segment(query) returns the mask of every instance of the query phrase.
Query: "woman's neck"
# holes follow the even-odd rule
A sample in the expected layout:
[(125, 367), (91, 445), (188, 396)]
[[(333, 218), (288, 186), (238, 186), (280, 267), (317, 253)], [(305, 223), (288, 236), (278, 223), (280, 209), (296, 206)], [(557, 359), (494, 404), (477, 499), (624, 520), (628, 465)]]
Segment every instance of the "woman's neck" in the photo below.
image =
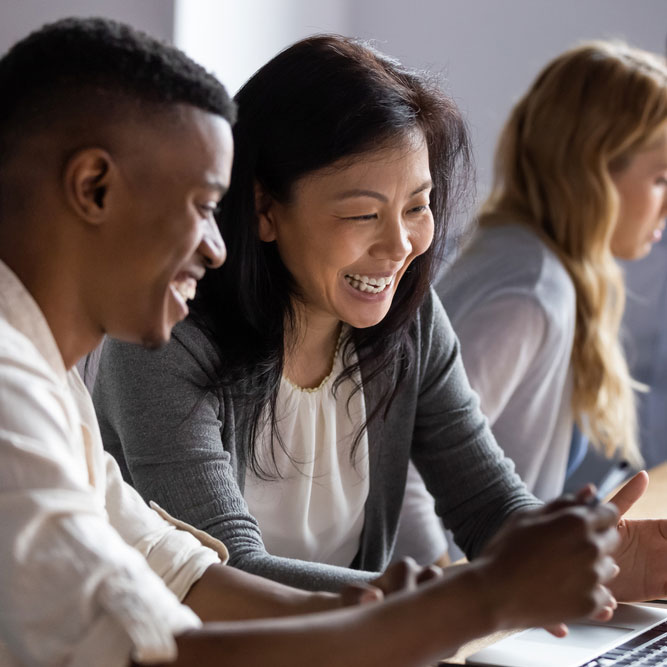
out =
[(285, 337), (285, 352), (284, 375), (294, 384), (304, 389), (318, 387), (321, 383), (331, 372), (341, 330), (341, 322), (330, 318), (323, 320), (318, 319), (301, 312), (296, 314), (298, 324), (295, 330), (286, 332)]

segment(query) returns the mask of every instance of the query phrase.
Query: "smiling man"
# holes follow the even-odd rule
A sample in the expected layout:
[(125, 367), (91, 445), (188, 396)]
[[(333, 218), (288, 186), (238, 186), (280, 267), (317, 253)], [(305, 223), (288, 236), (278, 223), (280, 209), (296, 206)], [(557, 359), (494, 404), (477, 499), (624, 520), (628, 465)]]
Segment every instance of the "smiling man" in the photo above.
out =
[[(231, 165), (233, 106), (221, 85), (181, 53), (109, 20), (69, 20), (47, 26), (19, 43), (0, 60), (0, 354), (0, 642), (0, 665), (98, 666), (169, 662), (180, 665), (320, 665), (420, 665), (485, 632), (537, 622), (554, 622), (582, 613), (609, 612), (614, 600), (602, 583), (614, 573), (608, 554), (616, 543), (614, 510), (553, 507), (526, 516), (517, 528), (500, 534), (481, 561), (384, 603), (309, 615), (417, 583), (419, 577), (409, 567), (388, 572), (373, 585), (341, 595), (303, 592), (223, 566), (227, 553), (222, 543), (158, 510), (153, 512), (123, 480), (113, 459), (103, 452), (92, 403), (73, 364), (97, 345), (104, 333), (155, 348), (168, 340), (172, 326), (187, 315), (187, 303), (206, 268), (221, 266), (226, 252), (212, 214), (228, 186)], [(499, 576), (516, 548), (517, 530), (535, 565), (526, 569), (537, 574), (544, 528), (566, 520), (569, 528), (551, 548), (560, 569), (573, 566), (565, 554), (580, 547), (573, 578), (548, 603), (534, 606), (536, 582), (529, 578), (508, 604), (514, 578)], [(507, 583), (491, 588), (490, 580)]]
[(220, 266), (225, 249), (212, 215), (228, 183), (232, 156), (233, 105), (219, 83), (179, 53), (111, 22), (66, 20), (37, 32), (14, 47), (0, 62), (0, 244), (0, 554), (0, 635), (17, 661), (28, 664), (124, 664), (133, 646), (137, 656), (166, 658), (174, 654), (173, 635), (201, 624), (194, 614), (178, 601), (211, 565), (226, 554), (221, 544), (209, 551), (187, 532), (174, 530), (124, 487), (112, 462), (102, 454), (95, 418), (85, 390), (72, 366), (108, 333), (154, 346), (167, 342), (172, 326), (187, 314), (186, 300), (207, 266)]

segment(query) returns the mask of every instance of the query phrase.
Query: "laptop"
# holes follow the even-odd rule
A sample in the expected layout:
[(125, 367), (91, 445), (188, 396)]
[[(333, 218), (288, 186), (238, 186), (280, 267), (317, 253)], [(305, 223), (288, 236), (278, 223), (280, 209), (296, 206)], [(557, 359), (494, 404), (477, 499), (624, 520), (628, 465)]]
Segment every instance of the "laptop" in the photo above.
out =
[[(564, 638), (556, 638), (543, 629), (531, 629), (517, 633), (483, 649), (467, 658), (466, 664), (502, 667), (594, 667), (641, 664), (652, 665), (667, 665), (667, 604), (620, 604), (610, 622), (605, 623), (583, 620), (568, 624), (569, 634)], [(643, 662), (641, 658), (648, 655), (654, 656), (647, 662)]]

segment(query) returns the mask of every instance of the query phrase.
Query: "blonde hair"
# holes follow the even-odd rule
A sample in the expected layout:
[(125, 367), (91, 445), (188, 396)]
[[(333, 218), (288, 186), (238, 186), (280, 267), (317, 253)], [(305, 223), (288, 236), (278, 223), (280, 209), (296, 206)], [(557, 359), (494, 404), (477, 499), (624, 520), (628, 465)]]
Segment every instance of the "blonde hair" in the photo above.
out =
[(496, 154), (493, 191), (480, 213), (480, 224), (487, 225), (517, 220), (533, 228), (559, 257), (573, 281), (576, 294), (576, 320), (572, 358), (574, 380), (572, 401), (577, 423), (593, 443), (609, 455), (619, 450), (633, 463), (642, 464), (637, 439), (636, 414), (633, 390), (640, 386), (632, 381), (618, 336), (625, 300), (624, 278), (609, 248), (619, 209), (618, 195), (610, 174), (624, 167), (636, 151), (650, 143), (667, 123), (667, 68), (664, 58), (617, 42), (589, 42), (565, 52), (548, 65), (513, 110), (501, 135)]

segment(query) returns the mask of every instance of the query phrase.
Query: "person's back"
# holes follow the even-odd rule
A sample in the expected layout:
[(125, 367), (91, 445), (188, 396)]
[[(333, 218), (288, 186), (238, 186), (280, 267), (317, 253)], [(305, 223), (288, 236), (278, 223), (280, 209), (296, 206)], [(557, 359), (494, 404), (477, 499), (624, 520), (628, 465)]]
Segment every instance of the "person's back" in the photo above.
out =
[[(507, 239), (506, 247), (486, 245), (458, 259), (442, 283), (442, 293), (460, 339), (472, 386), (478, 390), (503, 448), (522, 465), (562, 483), (566, 470), (568, 448), (574, 422), (586, 438), (608, 456), (618, 454), (636, 466), (643, 464), (637, 441), (634, 388), (620, 342), (619, 327), (625, 303), (625, 284), (616, 260), (644, 258), (661, 235), (667, 213), (667, 68), (662, 57), (618, 42), (587, 42), (562, 53), (545, 66), (510, 114), (498, 142), (492, 191), (481, 209), (478, 222), (483, 238)], [(532, 262), (549, 251), (553, 259), (542, 268), (554, 287), (545, 291), (528, 276), (518, 276), (510, 243), (518, 223), (533, 240)], [(496, 354), (479, 361), (480, 350), (494, 344), (491, 328), (495, 329), (498, 344), (519, 361), (508, 368)], [(544, 315), (542, 329), (522, 320), (521, 313), (538, 302)], [(503, 291), (506, 280), (524, 288), (511, 305), (504, 303)], [(522, 367), (520, 348), (532, 349), (540, 365)], [(531, 424), (501, 430), (503, 423), (522, 413)], [(558, 413), (559, 436), (544, 419)], [(544, 444), (561, 450), (544, 461)], [(540, 389), (551, 386), (551, 403), (542, 399)], [(479, 273), (473, 275), (472, 261), (480, 262)], [(568, 372), (572, 381), (555, 383)], [(472, 286), (462, 285), (464, 271)], [(525, 386), (525, 391), (515, 392), (513, 384)], [(563, 344), (557, 349), (552, 342), (561, 338)]]
[(511, 223), (481, 228), (439, 283), (438, 291), (460, 341), (463, 362), (474, 389), (479, 393), (482, 408), (501, 447), (515, 463), (520, 476), (537, 496), (546, 500), (557, 496), (562, 490), (573, 422), (569, 361), (571, 356), (575, 322), (575, 296), (572, 282), (557, 256), (527, 226)]

